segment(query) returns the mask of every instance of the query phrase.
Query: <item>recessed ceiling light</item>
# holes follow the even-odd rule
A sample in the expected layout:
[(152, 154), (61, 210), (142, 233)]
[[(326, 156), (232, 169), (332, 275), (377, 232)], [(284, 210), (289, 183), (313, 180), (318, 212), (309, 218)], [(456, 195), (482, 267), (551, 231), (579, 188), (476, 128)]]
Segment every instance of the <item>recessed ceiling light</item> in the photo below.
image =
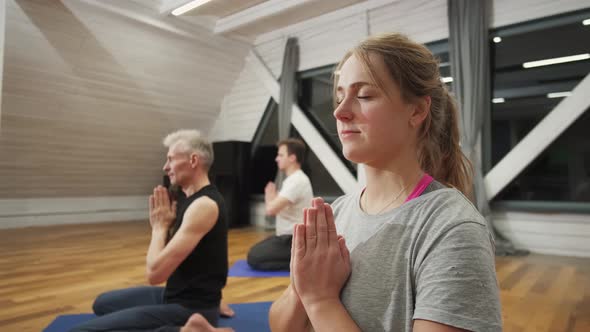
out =
[(590, 25), (590, 19), (586, 19), (582, 22), (583, 24), (584, 25)]
[(212, 0), (194, 0), (179, 7), (175, 9), (171, 12), (174, 16), (178, 16), (183, 14), (202, 5)]
[(441, 80), (444, 84), (445, 83), (453, 82), (453, 78), (451, 77), (442, 77)]
[(502, 40), (502, 38), (498, 36), (497, 36), (493, 38), (493, 42), (496, 43), (500, 43)]
[(492, 101), (492, 103), (504, 103), (505, 101), (505, 99), (503, 98), (493, 98)]
[(547, 98), (561, 98), (570, 96), (573, 94), (569, 91), (564, 91), (566, 92), (557, 92), (549, 93), (547, 94)]
[(569, 56), (554, 58), (522, 63), (524, 68), (531, 68), (536, 67), (556, 64), (570, 62), (583, 60), (590, 59), (590, 53), (584, 53), (586, 54), (581, 54)]

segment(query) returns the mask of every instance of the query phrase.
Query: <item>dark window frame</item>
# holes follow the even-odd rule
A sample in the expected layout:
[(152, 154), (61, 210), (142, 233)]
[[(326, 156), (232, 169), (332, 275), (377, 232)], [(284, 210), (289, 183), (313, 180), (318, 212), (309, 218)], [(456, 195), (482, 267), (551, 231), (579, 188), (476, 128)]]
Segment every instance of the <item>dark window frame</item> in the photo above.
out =
[[(490, 60), (490, 66), (492, 81), (494, 78), (494, 67), (495, 59), (493, 38), (496, 37), (506, 38), (512, 36), (579, 22), (579, 25), (585, 19), (590, 18), (590, 7), (579, 11), (564, 13), (557, 15), (518, 23), (489, 30)], [(590, 202), (553, 201), (513, 200), (495, 198), (490, 203), (494, 210), (531, 212), (536, 213), (542, 212), (573, 213), (590, 213)], [(490, 112), (489, 117), (484, 120), (484, 125), (482, 133), (482, 162), (485, 174), (492, 169), (492, 112)], [(511, 182), (511, 184), (519, 178), (526, 169), (525, 167)], [(494, 81), (490, 86), (492, 90), (490, 95), (494, 98)], [(554, 143), (550, 143), (546, 148), (537, 158), (543, 154)], [(543, 92), (541, 87), (539, 93)], [(589, 108), (586, 112), (590, 112)]]

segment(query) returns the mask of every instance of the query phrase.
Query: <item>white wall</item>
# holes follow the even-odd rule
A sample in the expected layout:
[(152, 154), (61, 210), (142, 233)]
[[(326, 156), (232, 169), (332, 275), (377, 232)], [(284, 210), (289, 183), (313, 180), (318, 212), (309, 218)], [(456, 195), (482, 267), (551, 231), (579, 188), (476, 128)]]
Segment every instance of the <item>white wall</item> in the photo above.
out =
[(519, 248), (525, 248), (533, 252), (547, 254), (586, 257), (590, 257), (590, 216), (581, 214), (553, 213), (496, 212), (493, 215), (495, 224), (499, 231), (513, 241), (514, 245)]
[(0, 146), (0, 227), (145, 218), (145, 201), (154, 185), (161, 183), (165, 150), (161, 143), (164, 134), (179, 128), (196, 128), (208, 134), (217, 118), (224, 95), (229, 92), (241, 69), (250, 46), (212, 34), (209, 30), (167, 17), (149, 16), (149, 11), (130, 2), (127, 12), (114, 10), (109, 1), (78, 0), (51, 1), (7, 0), (6, 5), (6, 33), (5, 37)]
[(255, 130), (259, 123), (270, 97), (269, 93), (260, 82), (255, 72), (254, 58), (252, 54), (248, 54), (243, 68), (234, 82), (229, 93), (225, 96), (221, 105), (221, 111), (211, 132), (211, 139), (215, 141), (231, 140), (244, 141), (251, 141)]
[(550, 0), (493, 0), (493, 15), (491, 24), (495, 28), (536, 19), (559, 14), (583, 9), (590, 8), (590, 4), (585, 0), (562, 0), (558, 1)]
[[(317, 18), (259, 36), (256, 40), (254, 49), (277, 78), (281, 68), (284, 47), (287, 37), (294, 36), (299, 39), (300, 51), (300, 62), (299, 71), (337, 63), (346, 50), (370, 34), (392, 31), (396, 31), (404, 33), (414, 40), (425, 43), (448, 38), (447, 0), (401, 0), (372, 10), (359, 12), (348, 17), (330, 21)], [(501, 231), (521, 246), (536, 252), (590, 256), (590, 249), (582, 241), (588, 239), (590, 232), (590, 220), (587, 216), (561, 218), (561, 215), (536, 214), (528, 214), (523, 218), (523, 214), (496, 214)], [(232, 103), (224, 103), (216, 128), (220, 128), (217, 133), (216, 140), (233, 139), (248, 141), (252, 139), (269, 97), (270, 93), (264, 90), (262, 83), (256, 79), (252, 65), (247, 62), (245, 68), (224, 100)], [(492, 26), (498, 27), (590, 7), (586, 0), (567, 0), (563, 1), (541, 0), (494, 0)], [(569, 237), (572, 234), (581, 234), (577, 241)], [(554, 232), (557, 222), (561, 232)], [(251, 89), (253, 94), (246, 93)]]
[(111, 221), (148, 220), (148, 200), (147, 196), (94, 196), (96, 197), (48, 198), (34, 198), (0, 199), (0, 229), (34, 226), (66, 224), (78, 224)]
[(6, 13), (6, 4), (3, 0), (0, 4), (0, 134), (1, 136), (2, 128), (2, 93), (3, 71), (4, 56), (5, 38)]

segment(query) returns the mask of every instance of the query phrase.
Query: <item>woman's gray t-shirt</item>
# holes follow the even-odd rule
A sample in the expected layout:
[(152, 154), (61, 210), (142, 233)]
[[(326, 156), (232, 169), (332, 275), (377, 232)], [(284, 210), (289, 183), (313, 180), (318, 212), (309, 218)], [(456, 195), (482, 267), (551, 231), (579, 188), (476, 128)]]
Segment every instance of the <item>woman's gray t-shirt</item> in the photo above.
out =
[(395, 209), (379, 215), (368, 215), (360, 209), (360, 192), (339, 197), (332, 205), (338, 234), (343, 235), (351, 255), (352, 273), (341, 294), (342, 303), (362, 331), (412, 331), (413, 320), (420, 319), (432, 321), (472, 331), (502, 331), (502, 322), (498, 288), (495, 270), (493, 239), (489, 231), (485, 220), (471, 203), (458, 190), (447, 188), (434, 180), (423, 194)]

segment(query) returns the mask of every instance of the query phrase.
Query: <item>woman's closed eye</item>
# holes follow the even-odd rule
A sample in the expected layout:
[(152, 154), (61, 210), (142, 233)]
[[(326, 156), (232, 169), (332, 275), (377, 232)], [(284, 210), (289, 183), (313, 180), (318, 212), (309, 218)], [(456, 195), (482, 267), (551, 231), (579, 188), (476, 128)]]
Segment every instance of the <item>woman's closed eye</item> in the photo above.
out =
[[(359, 99), (363, 99), (367, 100), (373, 98), (372, 96), (368, 95), (364, 95), (362, 96), (358, 96), (355, 98)], [(335, 100), (336, 105), (340, 105), (343, 101), (343, 97), (342, 99), (339, 99)]]
[(366, 99), (364, 100), (370, 99), (376, 96), (375, 90), (369, 87), (363, 87), (357, 91), (356, 96), (357, 99)]

